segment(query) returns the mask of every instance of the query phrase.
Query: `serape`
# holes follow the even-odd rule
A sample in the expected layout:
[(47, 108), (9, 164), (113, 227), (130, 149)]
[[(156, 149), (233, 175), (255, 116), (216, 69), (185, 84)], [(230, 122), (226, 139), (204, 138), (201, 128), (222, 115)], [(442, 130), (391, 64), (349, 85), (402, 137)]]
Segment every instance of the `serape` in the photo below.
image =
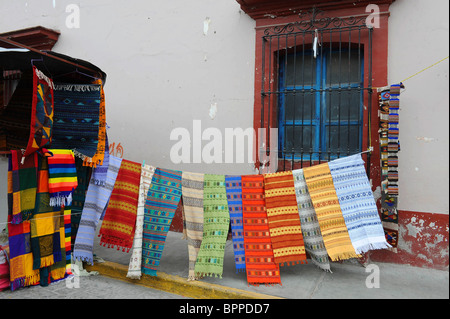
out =
[(26, 157), (22, 157), (20, 151), (15, 150), (11, 150), (11, 177), (13, 197), (12, 216), (11, 222), (14, 224), (18, 224), (25, 220), (29, 220), (31, 218), (34, 211), (37, 187), (38, 156), (36, 152)]
[(48, 166), (47, 157), (40, 157), (39, 160), (38, 183), (36, 201), (36, 208), (31, 221), (31, 248), (33, 256), (33, 269), (37, 269), (51, 265), (55, 262), (60, 261), (62, 257), (60, 249), (59, 222), (59, 210), (49, 205), (50, 197), (49, 198), (48, 177)]
[(50, 206), (56, 207), (65, 206), (69, 206), (71, 205), (73, 193), (78, 184), (77, 179), (77, 175), (74, 156), (72, 150), (52, 149), (48, 151), (54, 155), (48, 157), (49, 184), (50, 202)]
[(108, 203), (99, 233), (100, 238), (100, 244), (104, 246), (121, 248), (128, 253), (132, 246), (135, 231), (139, 191), (139, 187), (141, 172), (141, 164), (124, 159), (123, 158), (116, 180), (115, 184)]
[(306, 252), (309, 254), (314, 264), (324, 271), (331, 272), (329, 260), (327, 251), (325, 247), (318, 220), (309, 194), (304, 176), (303, 169), (292, 170), (293, 176), (299, 215), (301, 224), (301, 228)]
[(189, 266), (188, 281), (200, 279), (195, 274), (194, 270), (196, 261), (203, 237), (203, 233), (204, 211), (203, 207), (204, 185), (204, 174), (198, 173), (182, 172), (182, 196), (184, 216), (184, 221), (186, 234), (186, 238), (188, 242)]
[(142, 273), (153, 276), (157, 276), (157, 271), (167, 235), (178, 205), (180, 201), (182, 192), (182, 172), (168, 169), (156, 168), (148, 193), (146, 202), (144, 208), (144, 221), (142, 247), (142, 257), (143, 261), (142, 268)]
[(226, 239), (227, 239), (230, 222), (225, 184), (225, 175), (204, 174), (204, 187), (203, 206), (204, 210), (203, 237), (201, 245), (198, 254), (194, 269), (196, 276), (202, 277), (209, 276), (214, 276), (222, 278)]
[(142, 274), (141, 272), (142, 258), (142, 238), (144, 219), (144, 209), (145, 203), (147, 196), (148, 191), (151, 184), (152, 178), (156, 168), (150, 165), (142, 165), (140, 176), (138, 205), (137, 208), (136, 224), (131, 257), (130, 258), (129, 266), (127, 274), (127, 277), (133, 279), (140, 279)]
[(33, 66), (33, 86), (32, 109), (31, 114), (30, 135), (26, 149), (23, 156), (27, 156), (43, 147), (47, 147), (50, 145), (52, 137), (53, 121), (53, 88), (54, 86), (52, 80), (46, 76), (39, 70)]
[(365, 169), (363, 160), (360, 153), (328, 162), (334, 185), (339, 201), (340, 207), (346, 224), (351, 241), (357, 254), (361, 254), (374, 249), (383, 249), (391, 247), (386, 241), (375, 201)]
[(264, 191), (264, 179), (263, 175), (245, 175), (241, 177), (242, 181), (242, 195), (243, 217), (244, 241), (245, 256), (247, 280), (248, 284), (257, 286), (261, 284), (271, 285), (276, 284), (281, 284), (279, 264), (275, 264), (267, 218)]
[(245, 271), (245, 255), (243, 231), (242, 199), (242, 183), (241, 176), (231, 176), (227, 175), (225, 178), (226, 189), (230, 219), (233, 246), (234, 256), (235, 263), (237, 272), (241, 271)]
[(300, 263), (306, 262), (306, 256), (297, 203), (295, 192), (293, 176), (291, 171), (272, 173), (264, 174), (265, 193), (266, 209), (274, 257), (274, 261), (280, 265)]
[(321, 164), (309, 167), (303, 169), (304, 175), (311, 198), (319, 223), (325, 246), (332, 261), (343, 260), (350, 258), (359, 257), (356, 253), (350, 239), (340, 207), (339, 202), (334, 186), (328, 163)]
[[(82, 261), (84, 261), (92, 265), (93, 263), (93, 250), (94, 238), (99, 220), (104, 210), (105, 210), (110, 197), (123, 159), (110, 155), (109, 159), (106, 183), (103, 185), (96, 184), (93, 179), (94, 174), (92, 174), (86, 195), (85, 203), (82, 212), (80, 223), (75, 241), (73, 253), (73, 258)], [(94, 171), (105, 164), (104, 162), (103, 165), (93, 168)]]
[(69, 149), (73, 150), (75, 155), (83, 159), (87, 157), (92, 157), (96, 154), (97, 150), (99, 134), (99, 130), (101, 91), (101, 85), (97, 84), (73, 84), (55, 83), (54, 96), (54, 118), (52, 143), (51, 147), (54, 149)]

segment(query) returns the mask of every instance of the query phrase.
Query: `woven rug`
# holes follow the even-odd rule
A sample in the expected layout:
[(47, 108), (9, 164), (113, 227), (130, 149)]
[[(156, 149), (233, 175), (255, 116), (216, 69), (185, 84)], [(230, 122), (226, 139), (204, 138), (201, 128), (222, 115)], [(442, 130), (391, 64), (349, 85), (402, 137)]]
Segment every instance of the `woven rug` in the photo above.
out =
[[(74, 259), (87, 262), (92, 265), (93, 263), (93, 247), (96, 230), (100, 217), (105, 209), (110, 197), (121, 165), (122, 159), (111, 155), (109, 155), (109, 159), (106, 182), (104, 185), (99, 185), (95, 183), (93, 178), (94, 174), (92, 174), (88, 188), (77, 235), (74, 246), (73, 255)], [(102, 165), (92, 169), (94, 171), (104, 165), (105, 163)]]
[(43, 147), (47, 147), (50, 145), (52, 137), (53, 121), (53, 88), (54, 86), (52, 80), (46, 76), (39, 70), (33, 66), (33, 86), (32, 109), (31, 114), (30, 135), (24, 156), (27, 156)]
[(55, 83), (54, 96), (54, 118), (52, 143), (51, 147), (54, 149), (70, 149), (74, 151), (75, 155), (83, 159), (87, 156), (91, 158), (96, 154), (97, 150), (99, 134), (100, 107), (101, 95), (101, 85), (95, 84), (71, 84)]
[(242, 195), (243, 217), (244, 241), (247, 281), (249, 285), (257, 286), (261, 284), (271, 285), (276, 284), (281, 284), (279, 264), (275, 263), (274, 258), (267, 217), (264, 192), (264, 179), (263, 175), (246, 175), (242, 177)]
[(54, 155), (48, 157), (49, 179), (50, 206), (57, 207), (66, 206), (70, 206), (72, 202), (73, 193), (78, 184), (75, 162), (75, 158), (71, 150), (53, 149), (49, 149), (49, 152)]
[(225, 179), (227, 197), (230, 216), (230, 220), (234, 255), (234, 257), (236, 268), (236, 272), (245, 271), (245, 255), (243, 231), (242, 199), (242, 183), (241, 176), (226, 176)]
[(287, 265), (306, 262), (306, 256), (297, 203), (293, 176), (291, 171), (264, 174), (266, 208), (271, 239), (274, 256), (274, 261), (280, 265), (287, 264)]
[(65, 216), (65, 207), (60, 207), (58, 214), (57, 223), (55, 223), (55, 231), (59, 234), (60, 238), (59, 243), (60, 243), (59, 250), (62, 257), (59, 261), (55, 261), (54, 264), (47, 268), (45, 272), (41, 272), (41, 286), (44, 279), (48, 283), (65, 278), (67, 271), (67, 252), (70, 256), (70, 249), (68, 253), (66, 250), (66, 241)]
[(34, 212), (37, 186), (38, 156), (36, 152), (26, 157), (22, 157), (21, 151), (11, 150), (11, 156), (10, 156), (13, 199), (12, 216), (11, 222), (14, 224), (18, 224), (25, 220), (29, 220)]
[(321, 164), (309, 167), (303, 169), (304, 175), (314, 208), (316, 212), (325, 246), (332, 261), (343, 260), (358, 257), (352, 244), (345, 223), (334, 186), (328, 163)]
[(198, 173), (182, 172), (182, 196), (184, 216), (184, 227), (186, 234), (186, 238), (188, 242), (189, 267), (188, 277), (188, 281), (200, 279), (195, 274), (194, 268), (203, 237), (204, 207), (203, 209), (204, 185), (204, 174)]
[(113, 247), (122, 248), (123, 251), (129, 252), (133, 244), (133, 240), (135, 231), (138, 204), (140, 179), (142, 164), (123, 159), (105, 213), (99, 233), (100, 238), (100, 244), (106, 247)]
[(230, 223), (225, 184), (225, 175), (204, 174), (204, 187), (203, 206), (204, 210), (203, 233), (203, 237), (195, 265), (195, 273), (197, 277), (213, 276), (222, 278), (226, 239), (227, 239)]
[(144, 209), (145, 203), (149, 189), (151, 184), (152, 178), (156, 168), (150, 165), (142, 165), (141, 176), (140, 174), (139, 193), (138, 204), (137, 209), (136, 224), (132, 250), (127, 275), (128, 278), (135, 279), (140, 279), (142, 274), (141, 270), (142, 260), (142, 238), (144, 219)]
[(182, 192), (182, 172), (167, 169), (157, 168), (153, 176), (144, 208), (144, 225), (143, 230), (142, 253), (143, 264), (142, 265), (142, 273), (147, 274), (152, 276), (156, 276), (167, 235), (178, 205), (180, 201)]
[(293, 176), (299, 215), (301, 224), (302, 233), (304, 241), (305, 249), (311, 258), (312, 262), (321, 269), (327, 272), (331, 272), (329, 259), (327, 251), (325, 247), (318, 220), (308, 190), (304, 176), (303, 169), (292, 170)]

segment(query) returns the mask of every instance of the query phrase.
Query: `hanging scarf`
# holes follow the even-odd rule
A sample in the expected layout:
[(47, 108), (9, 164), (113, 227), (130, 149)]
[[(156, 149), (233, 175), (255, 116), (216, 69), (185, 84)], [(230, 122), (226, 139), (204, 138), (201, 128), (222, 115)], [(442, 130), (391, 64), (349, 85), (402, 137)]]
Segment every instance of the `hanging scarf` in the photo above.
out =
[(102, 164), (97, 165), (93, 171), (92, 170), (93, 177), (92, 177), (94, 182), (99, 185), (105, 185), (106, 181), (107, 173), (108, 169), (109, 157), (110, 157), (109, 150), (108, 138), (106, 135), (106, 148)]
[(55, 223), (56, 231), (59, 235), (59, 244), (60, 242), (59, 250), (62, 257), (59, 261), (57, 261), (51, 266), (41, 270), (41, 285), (51, 283), (49, 282), (59, 280), (65, 278), (67, 271), (68, 266), (67, 261), (67, 252), (70, 257), (70, 250), (68, 251), (66, 249), (66, 233), (65, 224), (66, 211), (64, 207), (61, 207), (58, 213), (57, 223)]
[(56, 207), (65, 206), (69, 206), (71, 205), (73, 193), (78, 184), (77, 179), (77, 175), (74, 156), (72, 150), (49, 149), (49, 152), (54, 155), (48, 157), (49, 177), (50, 206)]
[(218, 276), (222, 279), (223, 269), (223, 264), (226, 240), (227, 239), (230, 222), (227, 200), (224, 175), (220, 175), (204, 174), (204, 193), (203, 202), (204, 210), (203, 239), (198, 254), (194, 269), (196, 276)]
[(101, 95), (101, 85), (97, 84), (71, 84), (55, 83), (54, 96), (54, 119), (52, 143), (52, 148), (57, 149), (70, 149), (74, 151), (75, 156), (82, 158), (83, 160), (87, 157), (91, 158), (96, 154), (98, 145)]
[(153, 276), (157, 276), (157, 271), (167, 235), (181, 197), (182, 189), (182, 172), (167, 169), (157, 168), (153, 176), (144, 208), (144, 223), (143, 232), (142, 255), (143, 260), (142, 269), (142, 273)]
[(328, 256), (323, 240), (319, 224), (307, 187), (306, 182), (304, 178), (303, 169), (293, 170), (294, 185), (295, 189), (299, 215), (300, 216), (301, 226), (306, 252), (310, 255), (311, 259), (316, 266), (327, 272), (331, 272)]
[(383, 249), (391, 247), (386, 241), (375, 201), (365, 169), (363, 160), (360, 154), (349, 156), (331, 161), (328, 163), (339, 202), (348, 231), (351, 240), (357, 254), (361, 254), (373, 249)]
[(141, 173), (141, 164), (123, 159), (105, 213), (99, 234), (101, 237), (100, 244), (104, 246), (122, 248), (123, 251), (129, 252), (133, 244), (133, 239), (135, 231), (139, 192), (139, 185)]
[(267, 214), (275, 262), (281, 265), (293, 263), (302, 263), (306, 261), (306, 256), (299, 215), (295, 192), (293, 176), (291, 171), (281, 172), (268, 174), (264, 174), (265, 195)]
[[(105, 185), (100, 185), (96, 184), (93, 178), (95, 173), (92, 174), (89, 185), (87, 190), (85, 203), (82, 212), (80, 224), (74, 246), (73, 257), (78, 260), (87, 262), (93, 266), (93, 248), (95, 232), (101, 215), (106, 208), (109, 199), (117, 177), (117, 175), (121, 165), (122, 159), (111, 155), (110, 154), (109, 159), (106, 182)], [(94, 172), (106, 163), (103, 163), (103, 165), (92, 168)]]
[(137, 210), (135, 233), (134, 236), (132, 253), (130, 258), (129, 267), (127, 274), (127, 277), (133, 279), (141, 279), (142, 251), (142, 236), (144, 220), (144, 208), (147, 195), (149, 189), (151, 184), (152, 178), (156, 168), (150, 165), (143, 165), (141, 171), (139, 187), (139, 194)]
[(33, 65), (33, 85), (32, 108), (31, 114), (30, 135), (24, 156), (27, 156), (43, 147), (47, 147), (50, 145), (52, 137), (53, 119), (53, 90), (54, 86), (52, 81)]
[(242, 185), (241, 176), (226, 176), (225, 179), (228, 204), (230, 216), (230, 220), (234, 255), (235, 263), (237, 272), (241, 271), (245, 271), (245, 253), (244, 246), (243, 227), (242, 204)]
[(339, 204), (328, 163), (321, 164), (305, 168), (303, 170), (305, 178), (312, 202), (316, 212), (324, 242), (327, 251), (332, 261), (343, 260), (350, 258), (361, 257), (355, 251), (351, 242)]
[(187, 242), (188, 240), (189, 268), (188, 281), (200, 279), (195, 274), (195, 265), (203, 237), (203, 227), (204, 211), (203, 207), (204, 185), (204, 174), (198, 173), (182, 172), (182, 196), (184, 216), (184, 220)]
[(29, 220), (34, 212), (37, 186), (38, 156), (36, 152), (26, 157), (22, 157), (20, 151), (12, 150), (10, 158), (11, 158), (13, 202), (11, 223), (18, 224), (25, 220)]
[(243, 217), (244, 240), (247, 280), (250, 285), (258, 286), (260, 284), (272, 285), (275, 284), (281, 284), (280, 272), (278, 263), (274, 263), (274, 258), (267, 218), (264, 191), (264, 179), (263, 175), (247, 175), (242, 177), (242, 195)]

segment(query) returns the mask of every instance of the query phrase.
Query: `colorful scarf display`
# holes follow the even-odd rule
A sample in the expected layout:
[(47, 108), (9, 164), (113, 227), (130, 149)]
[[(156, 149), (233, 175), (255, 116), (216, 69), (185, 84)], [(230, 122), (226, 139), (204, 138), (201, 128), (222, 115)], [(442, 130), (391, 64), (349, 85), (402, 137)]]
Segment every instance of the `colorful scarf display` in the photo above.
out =
[(274, 258), (267, 217), (264, 193), (264, 177), (261, 175), (249, 175), (247, 176), (242, 176), (242, 194), (243, 216), (244, 242), (247, 280), (248, 284), (256, 286), (260, 284), (281, 284), (279, 264), (275, 263)]
[(83, 159), (87, 157), (92, 158), (96, 153), (99, 140), (99, 130), (101, 91), (101, 85), (97, 84), (71, 84), (55, 83), (54, 96), (54, 118), (52, 144), (52, 149), (68, 149), (73, 150), (75, 155)]
[(142, 165), (141, 174), (140, 173), (139, 193), (137, 211), (135, 233), (134, 235), (132, 253), (130, 259), (128, 272), (127, 273), (127, 277), (133, 279), (140, 279), (142, 274), (141, 272), (142, 258), (142, 238), (144, 219), (144, 209), (145, 203), (149, 189), (151, 184), (152, 178), (156, 168), (150, 165)]
[(75, 158), (71, 150), (51, 149), (48, 151), (54, 155), (48, 157), (49, 177), (50, 206), (56, 207), (65, 206), (69, 206), (71, 205), (73, 193), (78, 184), (75, 162)]
[(332, 261), (343, 260), (360, 256), (356, 254), (355, 250), (351, 242), (339, 204), (339, 201), (334, 186), (328, 163), (321, 164), (309, 167), (303, 169), (304, 175), (314, 208), (316, 212), (324, 242), (327, 251)]
[(327, 272), (331, 272), (328, 254), (324, 244), (322, 235), (320, 229), (320, 227), (308, 190), (304, 176), (303, 169), (293, 170), (292, 172), (294, 180), (294, 184), (302, 232), (306, 252), (310, 255), (312, 262), (321, 269)]
[(129, 252), (133, 244), (133, 239), (135, 231), (139, 192), (139, 187), (141, 172), (141, 164), (123, 159), (119, 170), (113, 190), (111, 194), (107, 208), (104, 216), (99, 234), (101, 237), (100, 244), (104, 246), (122, 248), (123, 251)]
[(266, 209), (274, 257), (274, 261), (281, 265), (285, 264), (306, 262), (306, 255), (299, 216), (292, 171), (281, 172), (268, 174), (264, 174), (265, 193)]
[(391, 247), (386, 241), (371, 187), (365, 171), (364, 162), (360, 154), (357, 154), (328, 162), (336, 192), (350, 238), (357, 254), (361, 254), (374, 249), (384, 249)]
[(144, 208), (144, 225), (143, 230), (142, 253), (143, 262), (142, 267), (142, 273), (153, 276), (157, 276), (157, 271), (167, 235), (181, 197), (182, 189), (182, 172), (172, 170), (157, 168), (154, 173), (148, 193), (146, 202)]
[(54, 85), (51, 79), (46, 76), (39, 70), (33, 66), (33, 86), (32, 109), (31, 114), (30, 135), (24, 156), (27, 156), (43, 147), (48, 147), (50, 144), (52, 139), (53, 119), (53, 91)]
[(223, 270), (223, 262), (224, 258), (226, 241), (230, 224), (230, 217), (229, 215), (224, 175), (204, 174), (204, 195), (203, 200), (204, 212), (203, 235), (203, 239), (200, 247), (195, 265), (195, 274), (200, 277), (209, 276), (214, 276), (222, 278)]
[(196, 280), (200, 279), (195, 274), (195, 265), (200, 247), (202, 242), (203, 236), (204, 208), (204, 174), (198, 173), (182, 172), (182, 197), (183, 205), (185, 230), (188, 243), (189, 266), (188, 281)]
[(12, 150), (11, 153), (10, 162), (11, 166), (12, 190), (13, 201), (11, 221), (14, 224), (18, 224), (31, 218), (34, 211), (37, 187), (38, 156), (36, 152), (26, 157), (22, 157), (20, 151)]
[[(87, 262), (93, 266), (93, 250), (94, 238), (99, 220), (104, 210), (105, 210), (110, 197), (121, 165), (122, 159), (111, 155), (109, 155), (108, 167), (106, 181), (105, 185), (99, 185), (93, 180), (94, 174), (92, 174), (86, 195), (85, 203), (83, 208), (79, 227), (74, 246), (73, 255), (74, 259)], [(102, 165), (92, 169), (94, 171), (104, 165), (105, 163)]]
[(243, 226), (242, 203), (242, 183), (241, 176), (225, 176), (226, 189), (230, 219), (234, 256), (236, 268), (237, 272), (241, 271), (245, 271), (245, 251), (244, 247)]

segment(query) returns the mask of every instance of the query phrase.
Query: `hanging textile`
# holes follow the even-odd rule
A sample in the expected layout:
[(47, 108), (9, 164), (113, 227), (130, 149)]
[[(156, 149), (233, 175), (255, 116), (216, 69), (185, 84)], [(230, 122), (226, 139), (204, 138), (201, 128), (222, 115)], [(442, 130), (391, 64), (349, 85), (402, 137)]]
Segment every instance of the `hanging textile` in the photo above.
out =
[(135, 231), (139, 192), (139, 187), (141, 172), (141, 164), (123, 159), (105, 213), (99, 233), (100, 238), (100, 244), (104, 246), (122, 248), (123, 251), (129, 252), (133, 244), (133, 240)]
[(44, 147), (49, 147), (52, 138), (53, 120), (53, 113), (54, 108), (53, 103), (53, 93), (54, 85), (51, 79), (46, 76), (33, 65), (33, 85), (32, 108), (31, 114), (30, 135), (26, 149), (23, 156), (27, 156), (36, 151)]
[(105, 165), (105, 162), (101, 165), (94, 168), (87, 191), (85, 202), (82, 212), (78, 233), (75, 241), (73, 255), (74, 259), (87, 262), (93, 266), (93, 250), (94, 238), (99, 220), (108, 203), (113, 188), (121, 165), (122, 159), (109, 154), (109, 158), (106, 181), (104, 185), (96, 184), (93, 178), (95, 171)]
[(94, 182), (98, 185), (105, 185), (106, 181), (107, 173), (108, 169), (109, 157), (110, 156), (109, 151), (109, 149), (108, 138), (106, 134), (106, 140), (105, 151), (102, 163), (95, 166), (95, 170), (92, 171), (93, 177), (92, 177)]
[(204, 195), (203, 200), (204, 212), (203, 235), (203, 239), (200, 247), (195, 265), (195, 274), (200, 277), (209, 276), (214, 276), (222, 278), (226, 239), (227, 239), (230, 222), (225, 184), (225, 175), (204, 174)]
[(341, 209), (349, 234), (349, 236), (357, 254), (362, 254), (370, 250), (390, 248), (390, 246), (386, 241), (377, 208), (368, 178), (366, 172), (361, 154), (357, 154), (328, 162), (334, 185)]
[(314, 208), (316, 212), (325, 246), (332, 261), (343, 260), (350, 258), (361, 257), (355, 251), (351, 242), (339, 204), (328, 163), (321, 164), (309, 167), (303, 169), (304, 175)]
[(203, 237), (203, 229), (204, 211), (203, 206), (204, 198), (203, 200), (204, 192), (204, 174), (198, 173), (182, 172), (182, 197), (184, 216), (184, 221), (186, 234), (186, 238), (188, 242), (189, 267), (188, 281), (200, 279), (195, 274), (195, 265)]
[(264, 193), (264, 177), (261, 175), (246, 175), (242, 177), (242, 195), (243, 217), (244, 241), (247, 281), (249, 285), (257, 286), (261, 284), (271, 285), (276, 284), (281, 284), (279, 265), (275, 263), (273, 253), (267, 218)]
[(230, 218), (235, 265), (236, 265), (236, 272), (245, 271), (245, 252), (244, 247), (243, 226), (242, 203), (242, 183), (241, 176), (231, 176), (227, 175), (225, 178), (226, 188)]
[(151, 184), (152, 178), (156, 168), (150, 165), (142, 165), (140, 176), (139, 189), (139, 193), (137, 211), (135, 232), (133, 242), (132, 253), (130, 259), (127, 277), (133, 279), (140, 279), (142, 274), (141, 272), (142, 258), (142, 236), (144, 220), (144, 209), (145, 203), (147, 196), (148, 191)]
[(34, 212), (37, 186), (38, 156), (36, 152), (26, 157), (22, 157), (21, 152), (16, 150), (11, 150), (10, 162), (11, 164), (12, 191), (13, 201), (11, 221), (14, 224), (18, 224), (25, 220), (29, 220)]
[(264, 174), (264, 186), (267, 216), (275, 262), (281, 265), (285, 264), (305, 262), (306, 256), (300, 222), (292, 172), (287, 170), (286, 172)]
[(43, 280), (47, 283), (65, 278), (67, 270), (67, 260), (66, 241), (65, 216), (65, 208), (61, 207), (58, 213), (57, 223), (55, 224), (56, 230), (59, 235), (59, 241), (60, 245), (59, 247), (60, 253), (62, 257), (61, 260), (57, 261), (52, 265), (43, 271), (41, 273), (41, 286)]
[(77, 179), (77, 175), (75, 163), (75, 158), (71, 150), (53, 149), (49, 149), (49, 153), (54, 154), (48, 157), (49, 184), (50, 202), (50, 206), (56, 207), (65, 206), (69, 206), (71, 205), (73, 193), (78, 184)]
[(304, 176), (303, 169), (298, 169), (293, 171), (294, 185), (295, 189), (302, 232), (306, 252), (309, 254), (313, 263), (321, 269), (327, 272), (331, 272), (328, 254), (324, 244), (322, 235), (320, 230), (320, 226), (309, 194)]
[(167, 235), (181, 197), (182, 189), (182, 172), (167, 169), (157, 168), (154, 173), (148, 193), (146, 202), (144, 208), (144, 225), (143, 230), (142, 253), (143, 264), (142, 265), (142, 273), (153, 276), (157, 276), (157, 271)]
[(82, 158), (83, 160), (87, 157), (93, 157), (96, 153), (99, 140), (99, 130), (101, 91), (101, 85), (95, 84), (71, 84), (55, 83), (54, 96), (54, 118), (52, 144), (52, 149), (70, 149), (74, 151), (75, 156)]

